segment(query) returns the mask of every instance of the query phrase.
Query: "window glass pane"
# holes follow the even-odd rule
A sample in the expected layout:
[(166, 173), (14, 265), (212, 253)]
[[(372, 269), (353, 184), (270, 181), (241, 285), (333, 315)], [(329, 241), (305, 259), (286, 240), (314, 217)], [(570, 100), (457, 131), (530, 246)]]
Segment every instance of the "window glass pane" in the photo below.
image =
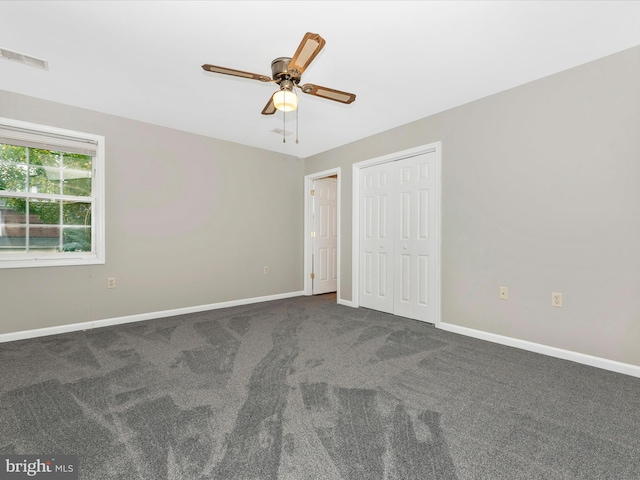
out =
[(27, 170), (26, 165), (0, 161), (0, 190), (3, 190), (17, 192), (26, 192)]
[(63, 225), (91, 225), (91, 203), (64, 201), (63, 204)]
[(64, 154), (63, 162), (64, 167), (62, 171), (63, 177), (63, 194), (67, 195), (86, 196), (91, 196), (92, 188), (92, 157), (86, 155), (74, 154)]
[(59, 251), (60, 239), (60, 228), (55, 225), (42, 225), (38, 224), (29, 226), (29, 230), (28, 249), (30, 253), (36, 251), (41, 252), (45, 251), (48, 252), (55, 252)]
[(0, 144), (0, 190), (5, 190), (22, 192), (26, 191), (26, 171), (27, 148), (5, 144)]
[(59, 169), (50, 167), (30, 166), (29, 169), (29, 192), (33, 193), (60, 194)]
[(92, 251), (91, 238), (91, 227), (63, 227), (63, 243), (62, 250), (66, 252), (88, 252)]
[(65, 225), (84, 225), (82, 226), (91, 225), (91, 204), (82, 202), (72, 202), (68, 201), (63, 203), (62, 208), (62, 223)]
[(61, 163), (61, 154), (50, 150), (46, 150), (34, 148), (29, 148), (29, 165), (39, 165), (47, 167), (59, 168)]
[(26, 147), (17, 146), (6, 144), (0, 144), (0, 162), (15, 163), (19, 163), (26, 164)]
[[(8, 253), (24, 253), (26, 250), (26, 216), (20, 212), (20, 207), (24, 213), (25, 199), (16, 198), (4, 198), (0, 197), (0, 255)], [(17, 211), (13, 206), (18, 205)]]
[(29, 199), (29, 224), (37, 224), (58, 225), (60, 222), (60, 201), (55, 200), (35, 199)]
[(61, 153), (32, 148), (29, 151), (29, 191), (33, 193), (60, 194), (61, 160)]

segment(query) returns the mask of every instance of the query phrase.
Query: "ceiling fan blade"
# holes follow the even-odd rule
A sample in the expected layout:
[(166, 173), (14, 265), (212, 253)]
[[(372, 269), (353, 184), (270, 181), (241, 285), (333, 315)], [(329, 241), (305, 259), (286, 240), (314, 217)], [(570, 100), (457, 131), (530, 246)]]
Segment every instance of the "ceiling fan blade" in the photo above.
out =
[(275, 113), (276, 112), (276, 108), (273, 99), (273, 94), (270, 98), (268, 103), (266, 104), (261, 113), (264, 115), (271, 115)]
[(312, 84), (306, 84), (300, 87), (303, 93), (304, 93), (324, 98), (346, 104), (349, 104), (355, 101), (357, 95), (333, 89)]
[(205, 64), (201, 66), (205, 71), (210, 72), (223, 74), (262, 81), (263, 82), (270, 82), (273, 80), (271, 78), (264, 75), (257, 74), (233, 69), (230, 68), (217, 66), (209, 64)]
[(324, 46), (326, 42), (320, 35), (308, 32), (307, 32), (290, 62), (288, 68), (297, 70), (301, 75), (304, 71), (317, 55)]

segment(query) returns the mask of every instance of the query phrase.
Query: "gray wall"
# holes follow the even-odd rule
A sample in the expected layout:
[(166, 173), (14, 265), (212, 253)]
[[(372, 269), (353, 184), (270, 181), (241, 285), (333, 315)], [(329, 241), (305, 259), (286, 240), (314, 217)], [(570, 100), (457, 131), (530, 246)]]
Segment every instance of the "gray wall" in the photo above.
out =
[[(356, 162), (441, 140), (443, 151), (442, 252), (442, 321), (462, 326), (640, 366), (640, 87), (640, 46), (609, 57), (488, 97), (307, 159), (304, 173), (309, 174), (338, 166), (342, 166), (341, 299), (351, 300), (351, 165)], [(563, 292), (564, 308), (551, 308), (551, 292)], [(498, 300), (498, 286), (509, 286), (510, 300)]]
[[(302, 183), (304, 162), (278, 154), (130, 120), (45, 101), (0, 90), (0, 116), (106, 136), (106, 264), (94, 266), (0, 269), (0, 334), (67, 324), (299, 291), (303, 289), (302, 246), (303, 228)], [(116, 277), (116, 289), (106, 289), (106, 278)], [(263, 266), (270, 266), (270, 275), (263, 275)]]

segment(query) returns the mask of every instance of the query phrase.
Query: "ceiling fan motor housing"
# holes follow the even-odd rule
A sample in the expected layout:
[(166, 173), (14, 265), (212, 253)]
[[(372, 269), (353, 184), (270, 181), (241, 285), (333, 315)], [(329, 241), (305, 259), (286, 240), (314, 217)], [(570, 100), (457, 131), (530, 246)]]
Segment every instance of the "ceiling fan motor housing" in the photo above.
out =
[(301, 74), (294, 69), (290, 70), (288, 68), (291, 61), (291, 57), (278, 57), (272, 61), (271, 65), (272, 73), (272, 77), (274, 81), (279, 84), (283, 80), (289, 80), (296, 84), (300, 81)]

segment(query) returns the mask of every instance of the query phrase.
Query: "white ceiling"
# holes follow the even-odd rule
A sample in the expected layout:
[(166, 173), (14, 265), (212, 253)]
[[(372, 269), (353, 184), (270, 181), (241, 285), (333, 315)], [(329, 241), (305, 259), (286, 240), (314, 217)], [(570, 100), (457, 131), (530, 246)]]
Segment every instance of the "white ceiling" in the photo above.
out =
[[(256, 1), (0, 1), (0, 47), (49, 61), (47, 71), (0, 59), (0, 89), (11, 91), (187, 131), (304, 158), (374, 134), (640, 44), (640, 1), (470, 1)], [(302, 81), (358, 94), (355, 103), (347, 105), (301, 94), (299, 112), (299, 144), (295, 144), (295, 134), (287, 137), (287, 142), (271, 130), (284, 128), (282, 113), (264, 117), (260, 112), (276, 88), (273, 84), (204, 72), (200, 65), (208, 63), (271, 76), (270, 63), (275, 57), (292, 56), (306, 31), (321, 34), (327, 44), (304, 74)], [(295, 114), (287, 114), (285, 130), (295, 131)]]

